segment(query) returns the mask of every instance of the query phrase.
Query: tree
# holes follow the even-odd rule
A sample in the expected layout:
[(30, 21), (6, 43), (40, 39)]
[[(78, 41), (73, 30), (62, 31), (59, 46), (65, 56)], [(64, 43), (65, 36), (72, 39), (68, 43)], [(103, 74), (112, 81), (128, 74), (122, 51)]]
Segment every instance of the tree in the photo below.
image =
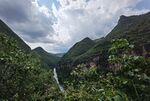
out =
[[(148, 71), (149, 63), (150, 62), (141, 56), (136, 56), (132, 54), (132, 50), (134, 46), (129, 44), (129, 42), (125, 39), (118, 39), (112, 41), (112, 46), (109, 51), (110, 53), (109, 60), (108, 60), (111, 65), (110, 66), (113, 64), (117, 64), (118, 65), (114, 65), (114, 69), (116, 68), (120, 68), (114, 75), (114, 71), (110, 71), (106, 72), (102, 71), (98, 71), (97, 67), (88, 67), (84, 64), (81, 64), (76, 67), (71, 73), (71, 75), (70, 80), (69, 80), (64, 83), (65, 87), (65, 91), (63, 95), (63, 101), (130, 101), (148, 101), (150, 93), (149, 86), (149, 78), (145, 71)], [(117, 73), (120, 71), (120, 74)]]
[(52, 74), (51, 70), (44, 68), (41, 64), (40, 60), (35, 56), (34, 56), (30, 53), (26, 53), (18, 47), (17, 43), (13, 38), (9, 37), (2, 33), (0, 33), (0, 100), (13, 100), (22, 101), (31, 100), (29, 101), (36, 100), (54, 100), (58, 98), (56, 96), (60, 94), (59, 91), (59, 90), (53, 78), (53, 74)]

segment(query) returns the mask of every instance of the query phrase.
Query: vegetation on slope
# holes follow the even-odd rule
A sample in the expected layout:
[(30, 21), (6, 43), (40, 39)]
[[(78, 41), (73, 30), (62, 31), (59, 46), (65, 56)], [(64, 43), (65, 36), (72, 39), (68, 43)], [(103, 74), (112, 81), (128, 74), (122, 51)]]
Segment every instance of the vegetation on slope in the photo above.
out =
[(16, 34), (1, 20), (0, 21), (0, 33), (7, 34), (5, 35), (11, 37), (9, 38), (14, 38), (16, 40), (16, 44), (22, 49), (28, 52), (32, 51), (31, 50), (29, 46)]
[[(88, 67), (83, 64), (80, 65), (71, 72), (71, 76), (64, 84), (65, 89), (64, 93), (60, 93), (58, 87), (53, 78), (52, 73), (49, 69), (44, 69), (40, 62), (40, 60), (31, 54), (27, 54), (17, 46), (16, 42), (13, 38), (9, 37), (2, 33), (0, 33), (0, 79), (0, 100), (4, 100), (27, 101), (25, 100), (34, 101), (75, 101), (132, 101), (149, 101), (150, 97), (150, 88), (150, 69), (149, 71), (150, 62), (149, 58), (146, 59), (140, 56), (132, 55), (130, 51), (133, 47), (133, 45), (130, 45), (127, 40), (123, 39), (113, 40), (112, 46), (109, 50), (110, 55), (109, 60), (111, 67), (112, 71), (97, 71), (97, 67), (91, 66), (93, 67)], [(116, 71), (117, 68), (117, 74), (113, 71)]]
[(38, 58), (29, 53), (30, 54), (25, 53), (17, 44), (17, 41), (15, 40), (11, 37), (4, 35), (6, 34), (0, 33), (0, 100), (20, 101), (34, 101), (41, 100), (39, 101), (46, 100), (56, 100), (59, 93), (59, 90), (57, 85), (53, 77), (52, 71), (48, 69), (45, 69)]
[[(87, 37), (87, 38), (84, 39), (77, 43), (65, 54), (64, 55), (61, 59), (59, 63), (59, 68), (57, 69), (59, 78), (62, 78), (60, 79), (60, 82), (64, 82), (62, 81), (61, 80), (62, 79), (68, 77), (71, 70), (72, 70), (73, 66), (76, 61), (77, 58), (82, 54), (86, 52), (92, 47), (95, 45), (95, 42)], [(82, 63), (82, 60), (79, 62)]]
[[(111, 46), (110, 45), (111, 40), (120, 38), (124, 38), (128, 39), (128, 41), (136, 45), (134, 46), (137, 47), (145, 45), (143, 44), (150, 43), (150, 17), (150, 13), (145, 13), (147, 14), (139, 15), (131, 16), (127, 17), (125, 16), (121, 16), (118, 22), (118, 23), (112, 31), (107, 35), (103, 41), (101, 41), (97, 44), (90, 50), (87, 53), (91, 52), (93, 54), (98, 52), (97, 50), (107, 49)], [(101, 47), (99, 46), (104, 45)]]
[(40, 47), (38, 47), (33, 50), (31, 51), (37, 54), (41, 60), (41, 61), (47, 65), (52, 68), (55, 68), (57, 65), (60, 59), (60, 57), (59, 57), (54, 54), (49, 53), (45, 51), (45, 50)]
[[(92, 47), (86, 52), (83, 53), (77, 57), (76, 58), (75, 63), (79, 63), (77, 62), (81, 61), (83, 62), (88, 60), (92, 57), (96, 55), (101, 56), (99, 55), (105, 54), (105, 56), (108, 56), (108, 49), (110, 48), (111, 44), (111, 40), (120, 38), (124, 38), (128, 39), (128, 41), (135, 45), (135, 49), (138, 50), (139, 48), (139, 47), (143, 46), (148, 43), (150, 43), (150, 12), (142, 15), (138, 15), (126, 17), (127, 16), (121, 16), (119, 20), (117, 25), (115, 27), (106, 37), (101, 39), (95, 40), (96, 44)], [(109, 57), (104, 57), (103, 61), (104, 60), (108, 58)], [(78, 50), (80, 50), (83, 48), (81, 47), (82, 48)]]
[(88, 38), (86, 38), (79, 42), (74, 45), (62, 58), (62, 61), (73, 60), (78, 56), (79, 56), (84, 53), (88, 51), (91, 47), (93, 47), (94, 44), (95, 46), (95, 42), (87, 37)]
[[(146, 59), (140, 56), (136, 56), (132, 54), (130, 54), (130, 51), (133, 47), (133, 45), (130, 45), (126, 39), (117, 39), (119, 40), (115, 40), (112, 42), (112, 46), (109, 51), (110, 55), (109, 57), (109, 61), (112, 66), (117, 66), (111, 70), (113, 70), (113, 72), (99, 71), (98, 72), (97, 67), (87, 67), (86, 65), (82, 64), (77, 66), (71, 73), (71, 75), (70, 80), (67, 80), (64, 85), (65, 85), (65, 91), (63, 95), (63, 101), (149, 101), (150, 97), (150, 67), (149, 69), (150, 63), (150, 59)], [(114, 74), (114, 70), (119, 68), (117, 75)], [(122, 51), (119, 54), (118, 51)]]
[[(25, 44), (7, 27), (2, 24), (1, 28), (0, 39), (0, 100), (9, 101), (149, 101), (150, 97), (150, 58), (145, 58), (131, 53), (134, 48), (134, 46), (129, 44), (130, 42), (135, 44), (135, 46), (138, 46), (144, 45), (145, 43), (149, 43), (149, 24), (145, 21), (149, 21), (149, 13), (144, 15), (138, 16), (133, 16), (134, 19), (132, 19), (128, 22), (119, 21), (121, 28), (116, 26), (115, 31), (113, 36), (109, 35), (105, 38), (101, 40), (96, 40), (95, 42), (87, 38), (78, 43), (63, 57), (65, 61), (69, 59), (73, 60), (78, 58), (82, 62), (85, 58), (85, 56), (90, 57), (94, 54), (100, 54), (108, 57), (109, 67), (109, 71), (99, 71), (96, 66), (88, 66), (85, 64), (80, 64), (73, 70), (68, 78), (64, 83), (64, 93), (60, 93), (57, 85), (54, 80), (53, 75), (51, 70), (44, 67), (45, 66), (41, 63), (42, 57), (40, 59), (35, 55), (26, 52), (26, 48), (20, 46), (21, 42), (24, 46)], [(39, 48), (35, 51), (37, 52), (46, 58), (45, 54), (48, 54), (42, 50), (44, 49)], [(133, 28), (125, 28), (124, 24), (128, 24), (134, 22)], [(129, 38), (129, 42), (125, 39), (119, 39), (117, 38), (124, 37)], [(121, 29), (123, 34), (118, 33), (114, 38), (116, 32), (120, 32)], [(131, 17), (124, 17), (122, 18), (127, 20)], [(139, 19), (140, 21), (135, 20), (135, 18)], [(116, 39), (112, 41), (112, 45), (111, 42), (112, 39)], [(113, 34), (114, 29), (111, 33)], [(96, 45), (93, 47), (91, 46)]]
[[(46, 66), (44, 67), (55, 67), (60, 59), (60, 58), (55, 55), (48, 53), (44, 50), (38, 47), (39, 48), (37, 48), (34, 50), (33, 51), (35, 54), (34, 53), (35, 57), (42, 59), (41, 60), (41, 62), (43, 62), (42, 64)], [(12, 39), (16, 40), (16, 44), (23, 50), (28, 53), (32, 52), (29, 46), (15, 33), (2, 21), (0, 19), (0, 31), (1, 35), (2, 33), (9, 37), (10, 38), (14, 38)]]

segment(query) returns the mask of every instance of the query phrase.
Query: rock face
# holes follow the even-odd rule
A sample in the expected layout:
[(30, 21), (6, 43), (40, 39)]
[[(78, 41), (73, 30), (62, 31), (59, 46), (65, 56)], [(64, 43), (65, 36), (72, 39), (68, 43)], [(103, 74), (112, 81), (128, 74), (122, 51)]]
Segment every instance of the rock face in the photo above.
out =
[[(89, 48), (85, 50), (87, 51), (82, 51), (82, 53), (75, 58), (71, 59), (66, 58), (67, 55), (68, 57), (68, 54), (73, 54), (74, 52), (74, 48), (76, 45), (73, 48), (69, 49), (73, 52), (71, 53), (69, 50), (68, 53), (66, 53), (62, 59), (59, 64), (60, 66), (60, 71), (65, 73), (66, 71), (70, 70), (76, 65), (82, 63), (84, 63), (88, 65), (95, 65), (99, 67), (100, 68), (108, 68), (108, 62), (107, 60), (109, 55), (108, 52), (109, 47), (110, 49), (111, 44), (111, 40), (114, 39), (123, 38), (127, 39), (130, 43), (135, 45), (135, 48), (132, 53), (136, 55), (142, 55), (145, 57), (149, 57), (150, 49), (150, 12), (142, 15), (128, 16), (121, 16), (119, 20), (117, 25), (114, 28), (106, 37), (100, 39), (94, 40), (95, 44), (91, 41), (87, 43), (84, 43), (87, 44), (92, 43)], [(82, 46), (75, 51), (78, 51), (84, 49), (84, 44), (83, 47)], [(81, 42), (77, 43), (78, 44)]]

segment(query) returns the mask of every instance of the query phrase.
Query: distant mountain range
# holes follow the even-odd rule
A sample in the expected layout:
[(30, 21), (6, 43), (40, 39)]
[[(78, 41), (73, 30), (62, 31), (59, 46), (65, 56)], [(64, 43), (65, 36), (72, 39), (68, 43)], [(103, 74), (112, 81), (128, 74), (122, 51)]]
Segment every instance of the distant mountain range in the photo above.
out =
[(40, 47), (36, 48), (37, 49), (31, 50), (31, 49), (21, 38), (8, 27), (8, 25), (6, 25), (1, 19), (0, 21), (0, 34), (2, 33), (10, 38), (14, 38), (12, 39), (16, 40), (17, 44), (23, 51), (34, 54), (39, 58), (40, 58), (40, 59), (43, 63), (45, 65), (49, 67), (54, 68), (56, 66), (57, 66), (58, 61), (60, 60), (60, 56), (58, 56), (54, 54), (46, 52), (45, 50)]
[(143, 50), (142, 46), (143, 47), (148, 51), (150, 50), (150, 12), (149, 13), (143, 14), (142, 15), (126, 16), (122, 15), (119, 20), (118, 23), (110, 33), (105, 37), (94, 40), (92, 40), (88, 38), (86, 38), (81, 41), (77, 43), (62, 57), (60, 62), (59, 63), (59, 70), (62, 72), (68, 71), (70, 68), (70, 70), (75, 66), (78, 64), (84, 63), (89, 64), (92, 62), (96, 64), (98, 67), (102, 68), (106, 68), (108, 64), (107, 62), (108, 56), (108, 49), (109, 49), (111, 45), (111, 41), (114, 39), (121, 38), (125, 38), (131, 43), (135, 45), (135, 53), (138, 54), (142, 55)]

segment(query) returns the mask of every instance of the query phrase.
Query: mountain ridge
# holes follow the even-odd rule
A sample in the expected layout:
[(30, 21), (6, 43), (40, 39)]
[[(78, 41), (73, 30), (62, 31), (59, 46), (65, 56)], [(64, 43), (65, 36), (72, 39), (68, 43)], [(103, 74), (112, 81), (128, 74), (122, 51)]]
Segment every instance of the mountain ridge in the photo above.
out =
[(32, 50), (31, 49), (18, 35), (14, 32), (13, 31), (10, 27), (1, 20), (0, 21), (0, 34), (5, 35), (8, 37), (6, 38), (11, 38), (15, 40), (17, 44), (22, 50), (22, 51), (26, 51), (25, 52), (30, 54), (31, 53), (35, 55), (35, 57), (40, 58), (43, 63), (41, 63), (47, 65), (47, 67), (51, 67), (56, 66), (58, 61), (59, 61), (60, 57), (58, 57), (54, 54), (49, 53), (42, 48), (40, 47), (38, 47)]
[(42, 62), (43, 60), (43, 64), (44, 62), (46, 66), (47, 65), (52, 68), (55, 68), (56, 67), (58, 62), (60, 59), (60, 57), (59, 57), (54, 54), (50, 53), (46, 51), (41, 47), (38, 47), (34, 49), (33, 48), (32, 52), (38, 55), (41, 60)]
[[(86, 64), (90, 64), (91, 62), (93, 63), (100, 68), (107, 68), (108, 66), (108, 62), (107, 60), (109, 55), (108, 51), (111, 45), (111, 41), (114, 39), (122, 38), (126, 38), (130, 43), (135, 45), (135, 49), (134, 49), (135, 54), (139, 54), (142, 55), (143, 49), (142, 47), (146, 44), (150, 44), (150, 12), (148, 12), (148, 13), (140, 15), (128, 16), (121, 16), (119, 20), (117, 25), (113, 28), (111, 32), (106, 35), (107, 36), (101, 39), (94, 40), (95, 42), (95, 44), (85, 52), (75, 57), (75, 59), (71, 61), (61, 61), (64, 59), (61, 59), (59, 63), (60, 67), (59, 70), (66, 73), (65, 71), (71, 70), (73, 67), (79, 64), (85, 63)], [(150, 50), (150, 46), (148, 45), (148, 46)], [(70, 53), (65, 53), (68, 54)]]
[(0, 19), (0, 33), (3, 33), (10, 37), (15, 39), (16, 40), (18, 45), (24, 50), (28, 52), (32, 51), (31, 50), (31, 48), (24, 42), (22, 38), (19, 37), (16, 33), (11, 30), (9, 26)]
[(70, 60), (68, 59), (73, 60), (73, 58), (74, 58), (82, 54), (92, 47), (94, 44), (95, 46), (95, 42), (89, 38), (87, 37), (82, 40), (76, 43), (76, 44), (72, 46), (73, 47), (69, 49), (71, 50), (67, 50), (69, 51), (61, 58), (64, 60)]

